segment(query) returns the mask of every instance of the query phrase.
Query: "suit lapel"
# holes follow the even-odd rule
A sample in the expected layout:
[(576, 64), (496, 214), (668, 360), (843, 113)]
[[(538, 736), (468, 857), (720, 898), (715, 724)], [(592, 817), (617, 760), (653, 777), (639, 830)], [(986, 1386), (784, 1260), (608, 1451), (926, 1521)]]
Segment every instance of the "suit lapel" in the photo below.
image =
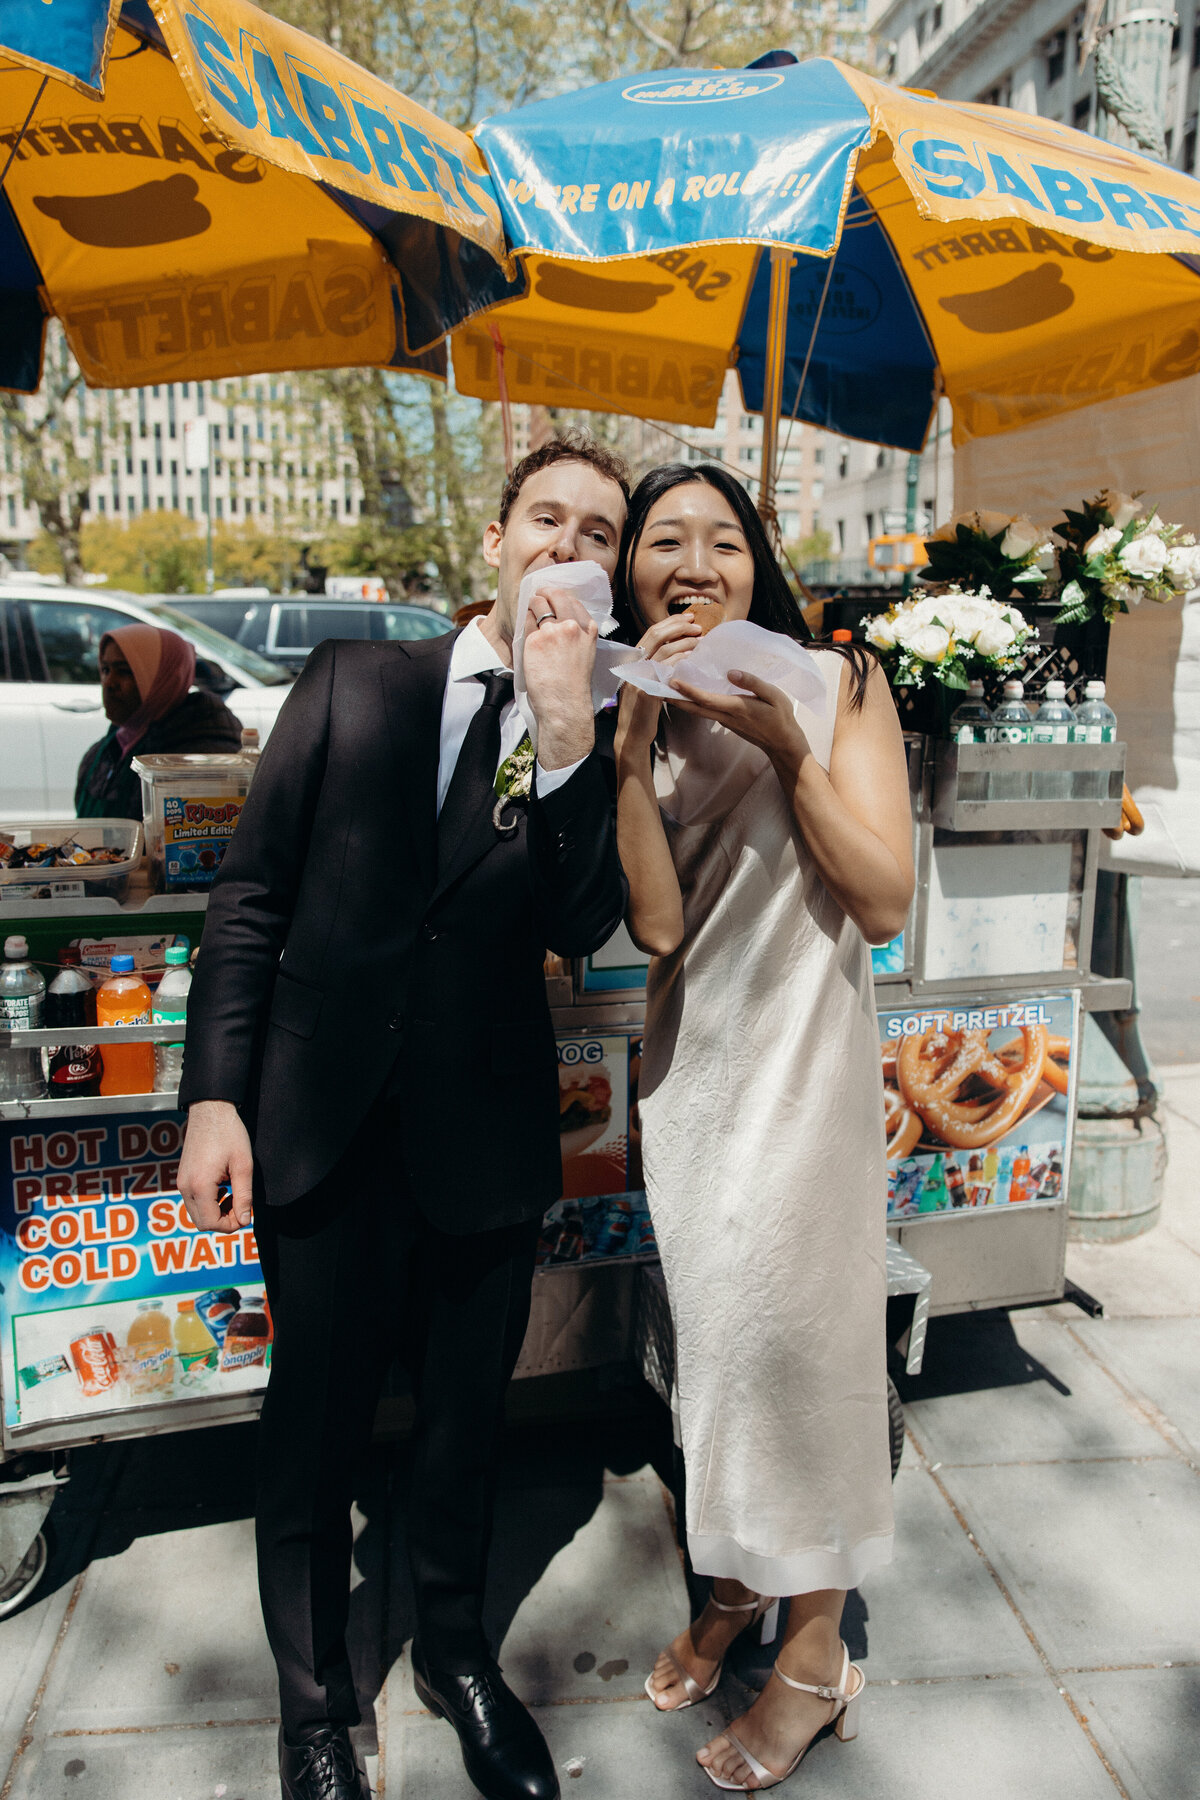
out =
[(411, 798), (405, 809), (413, 836), (414, 849), (426, 891), (432, 890), (437, 879), (437, 790), (443, 698), (453, 647), (459, 634), (455, 631), (433, 639), (409, 641), (394, 647), (399, 654), (388, 658), (380, 668), (388, 727), (397, 767), (397, 779)]
[(436, 899), (489, 851), (502, 841), (493, 823), (494, 794), (480, 808), (451, 850), (445, 863), (439, 870), (433, 899)]

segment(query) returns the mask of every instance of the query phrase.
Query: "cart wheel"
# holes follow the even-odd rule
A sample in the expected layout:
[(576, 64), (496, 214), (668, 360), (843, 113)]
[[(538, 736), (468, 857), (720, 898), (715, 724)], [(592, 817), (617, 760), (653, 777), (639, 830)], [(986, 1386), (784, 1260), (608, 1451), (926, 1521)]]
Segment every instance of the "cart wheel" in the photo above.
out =
[(901, 1462), (905, 1437), (905, 1419), (902, 1401), (890, 1374), (887, 1379), (887, 1394), (892, 1478), (894, 1479)]
[(49, 1548), (44, 1528), (34, 1540), (10, 1580), (0, 1587), (0, 1619), (8, 1617), (16, 1612), (34, 1592), (44, 1575), (49, 1559)]

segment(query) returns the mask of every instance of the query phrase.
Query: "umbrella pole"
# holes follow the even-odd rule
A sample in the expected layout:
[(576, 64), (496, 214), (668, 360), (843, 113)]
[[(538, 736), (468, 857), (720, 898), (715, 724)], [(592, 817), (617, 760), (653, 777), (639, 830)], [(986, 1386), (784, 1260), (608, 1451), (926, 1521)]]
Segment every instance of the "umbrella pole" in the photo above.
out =
[(770, 274), (765, 371), (764, 375), (762, 453), (758, 502), (758, 512), (773, 539), (779, 539), (775, 503), (776, 463), (786, 342), (790, 273), (796, 258), (792, 251), (773, 245), (770, 250)]
[(505, 365), (505, 348), (499, 332), (494, 324), (489, 323), (487, 328), (492, 339), (496, 361), (502, 431), (503, 450), (506, 475), (512, 473), (515, 459), (510, 398), (507, 385)]

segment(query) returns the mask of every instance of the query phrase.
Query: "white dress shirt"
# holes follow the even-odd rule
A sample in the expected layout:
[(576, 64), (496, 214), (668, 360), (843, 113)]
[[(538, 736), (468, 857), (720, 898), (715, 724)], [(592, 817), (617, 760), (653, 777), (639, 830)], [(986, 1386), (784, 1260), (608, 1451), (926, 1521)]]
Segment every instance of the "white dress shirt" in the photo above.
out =
[[(470, 620), (459, 636), (452, 651), (441, 716), (437, 798), (438, 815), (442, 809), (469, 725), (484, 698), (484, 685), (474, 677), (496, 671), (512, 675), (483, 634), (477, 619)], [(497, 772), (526, 735), (525, 721), (511, 698), (500, 711), (501, 734)], [(549, 772), (538, 763), (535, 770), (536, 791), (542, 798), (565, 783), (585, 758)]]

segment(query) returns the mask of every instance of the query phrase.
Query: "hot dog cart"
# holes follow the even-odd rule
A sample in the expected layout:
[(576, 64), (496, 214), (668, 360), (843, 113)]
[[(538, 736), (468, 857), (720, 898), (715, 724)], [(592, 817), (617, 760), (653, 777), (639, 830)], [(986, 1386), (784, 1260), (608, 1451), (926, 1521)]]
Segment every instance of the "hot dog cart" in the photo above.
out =
[[(1124, 746), (956, 745), (912, 733), (906, 737), (918, 880), (909, 922), (897, 941), (874, 952), (883, 1077), (890, 1132), (888, 1215), (889, 1339), (911, 1372), (919, 1368), (929, 1314), (1061, 1298), (1080, 1012), (1125, 1004), (1128, 984), (1095, 979), (1088, 970), (1099, 830), (1119, 818)], [(210, 1238), (192, 1228), (175, 1187), (183, 1120), (172, 1090), (141, 1095), (0, 1102), (0, 1612), (14, 1610), (37, 1583), (47, 1556), (42, 1526), (74, 1444), (245, 1420), (257, 1413), (269, 1366), (269, 1335), (232, 1356), (225, 1341), (238, 1307), (260, 1305), (263, 1286), (252, 1232)], [(646, 963), (623, 930), (594, 956), (570, 966), (548, 958), (547, 987), (559, 1046), (564, 1195), (543, 1223), (533, 1309), (517, 1377), (635, 1364), (668, 1405), (674, 1392), (671, 1325), (642, 1184), (637, 1109)], [(26, 935), (33, 958), (50, 972), (64, 943), (77, 943), (100, 966), (119, 939), (152, 978), (172, 941), (199, 942), (207, 900), (203, 892), (151, 893), (134, 885), (124, 899), (61, 896), (3, 905), (3, 930)], [(179, 1037), (178, 1025), (86, 1030), (99, 1045), (127, 1030), (159, 1043)], [(7, 1045), (51, 1045), (62, 1030), (9, 1033)]]

